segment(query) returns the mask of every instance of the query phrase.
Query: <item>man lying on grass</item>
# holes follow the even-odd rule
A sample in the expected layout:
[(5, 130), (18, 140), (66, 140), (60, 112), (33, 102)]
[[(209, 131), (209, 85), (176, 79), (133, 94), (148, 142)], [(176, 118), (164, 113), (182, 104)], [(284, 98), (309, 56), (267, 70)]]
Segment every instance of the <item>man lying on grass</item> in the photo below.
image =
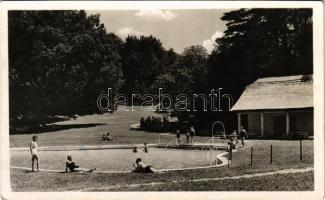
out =
[(151, 173), (155, 172), (155, 169), (151, 166), (147, 166), (142, 162), (141, 158), (137, 158), (135, 163), (133, 165), (135, 169), (134, 171), (133, 169), (133, 172), (140, 173)]
[(79, 168), (79, 166), (75, 164), (76, 163), (72, 161), (72, 156), (70, 155), (67, 156), (66, 168), (66, 172), (68, 172), (68, 168), (70, 172), (90, 172), (90, 173), (95, 171), (96, 169), (97, 168), (89, 169), (91, 170), (87, 169)]

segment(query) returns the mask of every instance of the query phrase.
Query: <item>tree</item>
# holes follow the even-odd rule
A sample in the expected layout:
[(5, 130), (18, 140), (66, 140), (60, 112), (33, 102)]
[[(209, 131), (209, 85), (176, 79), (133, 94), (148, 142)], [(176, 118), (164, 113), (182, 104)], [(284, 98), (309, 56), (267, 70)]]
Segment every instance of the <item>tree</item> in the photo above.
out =
[(159, 40), (152, 36), (142, 36), (138, 38), (134, 36), (127, 36), (123, 49), (122, 58), (122, 64), (123, 72), (125, 83), (123, 87), (123, 92), (126, 94), (138, 93), (142, 94), (150, 92), (152, 84), (159, 74), (161, 74), (164, 69), (165, 64), (164, 62), (168, 63), (169, 61), (165, 60), (167, 52), (162, 46), (162, 44)]
[(62, 115), (89, 114), (94, 113), (99, 111), (96, 106), (97, 95), (107, 91), (107, 87), (117, 87), (119, 75), (120, 61), (120, 49), (123, 43), (118, 37), (113, 34), (107, 34), (106, 29), (99, 19), (99, 15), (93, 15), (89, 16), (83, 11), (9, 11), (9, 62), (10, 96), (10, 116), (11, 120), (16, 121), (20, 119), (30, 120), (29, 123), (42, 124), (46, 123), (47, 116)]
[(167, 65), (168, 70), (163, 73), (159, 75), (153, 84), (153, 88), (158, 89), (159, 87), (163, 88), (165, 92), (167, 92), (173, 96), (180, 94), (186, 94), (190, 95), (194, 92), (201, 91), (204, 87), (205, 82), (204, 79), (206, 75), (207, 71), (206, 67), (206, 63), (208, 55), (207, 51), (204, 47), (200, 46), (190, 46), (192, 47), (185, 48), (182, 54), (177, 57), (174, 62), (175, 63), (171, 62), (171, 64)]
[[(235, 103), (246, 86), (254, 81), (258, 78), (270, 76), (284, 76), (300, 74), (309, 74), (313, 72), (312, 31), (312, 9), (239, 9), (241, 10), (232, 11), (225, 13), (221, 19), (227, 22), (227, 27), (223, 37), (216, 40), (216, 47), (208, 58), (209, 74), (209, 85), (215, 85), (223, 88), (227, 91), (231, 91)], [(229, 120), (229, 127), (234, 127), (234, 120)], [(223, 116), (216, 116), (220, 113), (215, 113), (215, 117), (219, 117), (223, 118)], [(224, 117), (228, 114), (224, 112)]]

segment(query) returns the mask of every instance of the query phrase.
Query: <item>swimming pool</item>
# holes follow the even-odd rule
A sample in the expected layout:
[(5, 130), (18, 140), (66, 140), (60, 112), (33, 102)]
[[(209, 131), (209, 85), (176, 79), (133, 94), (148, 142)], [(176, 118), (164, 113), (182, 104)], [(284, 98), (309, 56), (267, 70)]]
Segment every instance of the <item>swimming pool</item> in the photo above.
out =
[[(43, 151), (39, 151), (40, 165), (40, 169), (53, 170), (57, 170), (64, 171), (67, 155), (72, 155), (73, 160), (82, 168), (97, 168), (97, 171), (114, 172), (129, 172), (133, 169), (132, 164), (135, 162), (136, 158), (142, 158), (142, 160), (145, 164), (150, 165), (159, 170), (171, 169), (190, 168), (209, 166), (210, 165), (209, 154), (205, 154), (203, 150), (194, 150), (155, 148), (150, 148), (148, 153), (143, 152), (143, 149), (139, 149), (137, 153), (133, 153), (131, 149), (109, 149), (87, 150), (73, 150), (55, 151), (51, 150)], [(25, 150), (11, 150), (11, 161), (10, 165), (16, 167), (31, 167), (31, 158), (29, 150)], [(214, 156), (223, 152), (224, 151), (218, 151), (213, 154)]]

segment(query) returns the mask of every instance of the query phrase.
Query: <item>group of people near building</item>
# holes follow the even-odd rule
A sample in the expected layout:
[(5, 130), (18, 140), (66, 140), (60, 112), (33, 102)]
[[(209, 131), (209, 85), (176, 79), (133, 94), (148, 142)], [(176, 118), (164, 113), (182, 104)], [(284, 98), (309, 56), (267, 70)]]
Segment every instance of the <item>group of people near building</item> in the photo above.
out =
[(167, 114), (164, 114), (162, 118), (161, 117), (149, 116), (147, 118), (141, 117), (140, 120), (140, 127), (142, 130), (158, 132), (164, 131), (168, 131), (170, 128), (169, 124), (169, 120)]
[(239, 131), (239, 133), (238, 135), (236, 130), (232, 131), (234, 132), (230, 135), (228, 145), (228, 149), (235, 149), (236, 145), (237, 144), (239, 143), (238, 139), (242, 140), (241, 141), (242, 147), (246, 146), (245, 145), (245, 139), (249, 138), (248, 137), (247, 132), (244, 128), (242, 125)]

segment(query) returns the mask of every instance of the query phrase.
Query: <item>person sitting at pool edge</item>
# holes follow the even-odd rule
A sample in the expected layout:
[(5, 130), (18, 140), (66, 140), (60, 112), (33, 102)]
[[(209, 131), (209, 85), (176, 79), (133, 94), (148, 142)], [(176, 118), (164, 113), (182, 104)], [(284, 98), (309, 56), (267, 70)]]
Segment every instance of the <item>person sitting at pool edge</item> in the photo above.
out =
[(66, 167), (66, 172), (68, 172), (68, 168), (70, 172), (93, 172), (97, 169), (96, 168), (90, 169), (91, 170), (87, 169), (79, 168), (79, 166), (72, 161), (72, 156), (70, 155), (67, 156)]
[(137, 158), (135, 164), (134, 162), (133, 166), (135, 169), (134, 168), (133, 172), (142, 173), (151, 173), (155, 172), (155, 169), (151, 166), (147, 166), (142, 162), (141, 158)]

